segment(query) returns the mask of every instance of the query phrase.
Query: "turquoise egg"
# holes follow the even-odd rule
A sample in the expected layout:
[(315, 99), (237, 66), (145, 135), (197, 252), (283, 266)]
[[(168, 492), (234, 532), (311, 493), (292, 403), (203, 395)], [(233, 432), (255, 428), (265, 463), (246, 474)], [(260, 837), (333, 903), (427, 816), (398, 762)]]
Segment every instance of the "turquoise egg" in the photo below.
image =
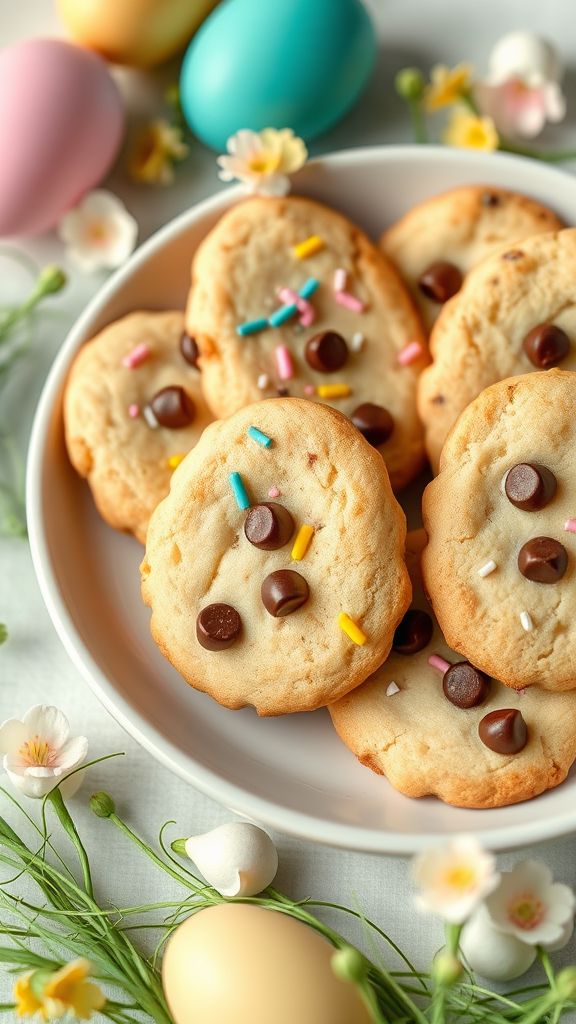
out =
[(373, 25), (361, 0), (224, 0), (208, 18), (194, 37), (184, 57), (180, 82), (182, 108), (190, 128), (207, 145), (219, 151), (225, 150), (226, 140), (239, 129), (290, 128), (307, 141), (325, 131), (341, 118), (357, 99), (371, 74), (376, 59), (376, 40)]

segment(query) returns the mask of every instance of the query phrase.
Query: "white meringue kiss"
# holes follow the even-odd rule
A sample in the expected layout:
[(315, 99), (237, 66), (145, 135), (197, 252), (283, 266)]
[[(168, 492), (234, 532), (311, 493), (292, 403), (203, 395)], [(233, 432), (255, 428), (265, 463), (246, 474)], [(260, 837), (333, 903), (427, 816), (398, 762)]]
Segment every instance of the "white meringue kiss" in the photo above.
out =
[(278, 866), (278, 854), (272, 839), (264, 830), (249, 822), (235, 821), (220, 826), (204, 834), (190, 837), (185, 843), (185, 849), (188, 856), (196, 865), (208, 883), (223, 896), (253, 896), (263, 891), (274, 879)]

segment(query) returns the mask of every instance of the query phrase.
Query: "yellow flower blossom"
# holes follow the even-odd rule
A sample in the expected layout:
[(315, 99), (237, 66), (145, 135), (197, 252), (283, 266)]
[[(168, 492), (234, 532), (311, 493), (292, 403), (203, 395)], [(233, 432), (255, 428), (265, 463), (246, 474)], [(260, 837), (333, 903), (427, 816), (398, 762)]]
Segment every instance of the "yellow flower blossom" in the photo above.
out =
[(185, 158), (188, 153), (188, 147), (182, 140), (181, 130), (161, 118), (149, 123), (136, 140), (128, 161), (128, 172), (134, 180), (148, 184), (170, 184), (174, 179), (173, 164)]
[(472, 69), (470, 65), (462, 63), (451, 69), (445, 65), (437, 65), (432, 68), (430, 84), (425, 88), (424, 101), (427, 111), (433, 112), (457, 102), (470, 90)]
[(289, 176), (301, 168), (307, 159), (307, 149), (302, 139), (294, 135), (292, 130), (267, 128), (259, 132), (241, 130), (227, 140), (227, 155), (218, 157), (219, 177), (225, 181), (239, 180), (245, 183), (251, 192), (273, 195), (284, 195), (289, 189)]
[(463, 110), (455, 110), (443, 135), (443, 142), (447, 145), (462, 148), (467, 148), (486, 151), (495, 151), (499, 145), (499, 137), (492, 118), (478, 116)]
[(104, 994), (98, 985), (93, 982), (86, 980), (92, 969), (90, 962), (84, 959), (76, 959), (55, 972), (31, 971), (19, 976), (14, 987), (14, 997), (16, 1004), (16, 1014), (21, 1017), (35, 1015), (41, 1020), (48, 1021), (60, 1019), (68, 1013), (80, 1020), (88, 1020), (95, 1011), (102, 1009), (106, 1001)]

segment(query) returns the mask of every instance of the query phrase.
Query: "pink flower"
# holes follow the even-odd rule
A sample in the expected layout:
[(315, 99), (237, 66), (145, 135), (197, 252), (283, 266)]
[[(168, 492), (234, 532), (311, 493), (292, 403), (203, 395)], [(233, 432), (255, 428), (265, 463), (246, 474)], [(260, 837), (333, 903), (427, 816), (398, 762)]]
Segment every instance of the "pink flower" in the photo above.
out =
[(500, 884), (486, 899), (486, 907), (494, 927), (515, 937), (526, 944), (543, 946), (547, 948), (560, 948), (572, 935), (576, 902), (574, 894), (568, 886), (560, 883), (554, 883), (552, 874), (544, 862), (530, 860), (518, 863), (511, 871), (502, 873)]

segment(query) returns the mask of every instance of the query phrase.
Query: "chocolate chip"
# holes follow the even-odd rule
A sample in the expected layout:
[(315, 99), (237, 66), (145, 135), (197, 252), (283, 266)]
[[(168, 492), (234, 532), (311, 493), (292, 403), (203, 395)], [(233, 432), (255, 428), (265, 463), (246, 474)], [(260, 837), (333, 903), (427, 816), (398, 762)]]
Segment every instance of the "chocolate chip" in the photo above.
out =
[(430, 641), (433, 631), (433, 620), (427, 612), (415, 609), (410, 609), (406, 613), (395, 631), (393, 642), (393, 648), (396, 652), (407, 655), (412, 655), (423, 649)]
[(261, 593), (262, 601), (267, 611), (274, 617), (282, 617), (295, 611), (307, 601), (309, 596), (309, 589), (306, 580), (298, 573), (292, 570), (282, 569), (271, 573), (264, 580), (261, 587)]
[(570, 340), (567, 334), (561, 329), (553, 324), (543, 323), (533, 328), (525, 337), (523, 341), (523, 347), (526, 354), (534, 366), (540, 369), (547, 369), (560, 363), (568, 354), (570, 350)]
[(515, 249), (517, 250), (510, 250), (502, 255), (502, 259), (509, 261), (518, 261), (524, 257), (523, 251)]
[(535, 463), (523, 463), (515, 465), (508, 473), (505, 482), (505, 493), (511, 503), (522, 510), (535, 511), (542, 509), (550, 502), (556, 492), (557, 482), (553, 473), (545, 466)]
[(351, 416), (351, 420), (354, 425), (372, 446), (377, 447), (387, 441), (394, 429), (394, 420), (388, 410), (379, 405), (371, 403), (363, 403), (355, 409)]
[(175, 429), (187, 426), (193, 421), (195, 414), (195, 406), (193, 401), (184, 389), (179, 386), (168, 386), (157, 392), (150, 402), (150, 406), (159, 424), (165, 428)]
[(482, 194), (481, 201), (482, 206), (489, 207), (494, 207), (500, 205), (501, 200), (499, 195), (489, 192), (487, 192)]
[(290, 392), (288, 388), (284, 386), (280, 386), (278, 387), (277, 388), (277, 396), (280, 397), (288, 397), (290, 396)]
[(197, 369), (199, 369), (197, 362), (200, 354), (198, 346), (194, 338), (187, 334), (183, 333), (180, 340), (180, 351), (186, 362)]
[(518, 557), (518, 567), (523, 576), (531, 581), (548, 584), (556, 583), (562, 578), (567, 568), (568, 558), (566, 550), (558, 541), (547, 537), (535, 537), (526, 542), (520, 550)]
[(201, 610), (196, 621), (196, 635), (201, 646), (210, 651), (217, 651), (225, 649), (231, 646), (239, 636), (242, 624), (240, 616), (234, 607), (224, 603), (214, 603)]
[(463, 279), (461, 271), (453, 264), (445, 261), (439, 261), (432, 264), (423, 272), (418, 281), (418, 286), (421, 292), (428, 298), (437, 303), (443, 304), (460, 290)]
[(305, 359), (314, 370), (324, 373), (335, 372), (344, 366), (348, 357), (348, 347), (343, 337), (335, 331), (325, 331), (317, 334), (308, 340), (305, 349)]
[(437, 404), (439, 405), (444, 404), (446, 400), (444, 395), (440, 394), (433, 396), (431, 400), (433, 404)]
[(489, 713), (480, 721), (478, 731), (480, 739), (488, 748), (497, 753), (506, 755), (519, 753), (526, 745), (528, 738), (528, 730), (521, 712), (515, 709), (499, 709)]
[(289, 511), (283, 505), (273, 502), (256, 505), (251, 507), (247, 514), (244, 525), (245, 536), (252, 545), (263, 550), (276, 550), (288, 543), (294, 531), (294, 521)]
[(442, 683), (445, 696), (451, 703), (460, 708), (466, 709), (474, 707), (482, 703), (487, 697), (489, 690), (489, 678), (465, 660), (452, 664), (444, 674)]

